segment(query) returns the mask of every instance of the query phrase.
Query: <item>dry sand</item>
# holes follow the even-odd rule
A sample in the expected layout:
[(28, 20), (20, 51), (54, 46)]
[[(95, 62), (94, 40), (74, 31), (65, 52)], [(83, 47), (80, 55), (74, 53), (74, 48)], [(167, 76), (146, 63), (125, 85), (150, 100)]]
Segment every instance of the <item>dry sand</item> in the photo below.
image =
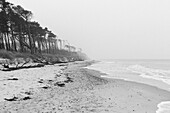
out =
[[(121, 80), (115, 79), (108, 79), (99, 77), (104, 74), (97, 71), (82, 68), (82, 67), (90, 64), (90, 62), (77, 62), (57, 66), (59, 65), (48, 66), (41, 68), (30, 69), (13, 71), (14, 72), (0, 72), (0, 76), (3, 76), (0, 79), (1, 89), (1, 93), (7, 92), (3, 85), (4, 84), (8, 84), (10, 89), (9, 92), (14, 90), (13, 94), (15, 98), (9, 97), (4, 101), (5, 95), (1, 94), (0, 113), (155, 113), (157, 109), (157, 104), (163, 101), (170, 100), (170, 93), (164, 90), (159, 89), (155, 87), (143, 84)], [(19, 79), (17, 80), (8, 80), (11, 76)], [(21, 81), (17, 85), (16, 81)], [(28, 96), (19, 96), (23, 94)], [(13, 84), (11, 88), (9, 84)]]

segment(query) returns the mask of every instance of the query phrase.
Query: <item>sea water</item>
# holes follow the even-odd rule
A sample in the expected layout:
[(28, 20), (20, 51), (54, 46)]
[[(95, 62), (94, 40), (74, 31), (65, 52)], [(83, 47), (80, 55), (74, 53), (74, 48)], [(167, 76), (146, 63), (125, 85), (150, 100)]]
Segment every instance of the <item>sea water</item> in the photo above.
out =
[[(169, 91), (170, 91), (170, 60), (102, 60), (101, 62), (94, 64), (86, 68), (97, 70), (107, 74), (108, 75), (102, 75), (102, 77), (112, 78), (128, 80), (129, 81), (133, 81), (150, 85), (155, 86), (162, 89)], [(159, 103), (157, 107), (158, 107), (158, 110), (155, 112), (158, 113), (170, 113), (170, 100), (168, 101)]]

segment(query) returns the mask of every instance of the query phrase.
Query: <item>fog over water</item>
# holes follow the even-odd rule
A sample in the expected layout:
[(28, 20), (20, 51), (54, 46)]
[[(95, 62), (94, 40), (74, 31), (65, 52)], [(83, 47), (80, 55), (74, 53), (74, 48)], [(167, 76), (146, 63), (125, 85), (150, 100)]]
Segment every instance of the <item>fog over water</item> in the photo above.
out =
[(16, 4), (20, 4), (25, 8), (32, 11), (34, 15), (33, 20), (37, 20), (43, 27), (47, 26), (51, 30), (58, 35), (59, 38), (65, 39), (75, 46), (82, 48), (87, 55), (92, 58), (105, 59), (109, 58), (118, 59), (122, 58), (141, 59), (170, 59), (170, 1), (168, 0), (106, 0), (44, 0), (6, 0)]

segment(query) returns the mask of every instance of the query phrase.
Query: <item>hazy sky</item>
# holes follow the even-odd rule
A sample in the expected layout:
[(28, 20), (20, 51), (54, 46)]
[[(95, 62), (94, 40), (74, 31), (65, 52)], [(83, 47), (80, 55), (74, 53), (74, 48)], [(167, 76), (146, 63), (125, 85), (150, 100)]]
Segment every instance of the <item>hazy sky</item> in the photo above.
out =
[(24, 8), (32, 11), (34, 15), (33, 19), (39, 22), (43, 27), (47, 27), (55, 33), (60, 38), (68, 40), (72, 45), (82, 48), (87, 55), (92, 58), (128, 58), (153, 59), (151, 58), (165, 59), (170, 58), (170, 0), (6, 0), (13, 3), (22, 5)]

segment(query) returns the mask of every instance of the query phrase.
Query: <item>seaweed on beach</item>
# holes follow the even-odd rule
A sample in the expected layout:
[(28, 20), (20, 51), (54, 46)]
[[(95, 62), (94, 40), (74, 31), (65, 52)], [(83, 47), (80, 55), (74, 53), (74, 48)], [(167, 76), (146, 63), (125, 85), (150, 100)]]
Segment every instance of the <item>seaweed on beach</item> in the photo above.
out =
[(72, 78), (69, 77), (68, 76), (66, 81), (63, 81), (66, 83), (73, 82)]
[(21, 100), (27, 100), (31, 99), (28, 95), (27, 97), (25, 97)]
[(66, 84), (61, 82), (57, 82), (53, 85), (55, 86), (64, 87), (65, 85)]
[(48, 86), (44, 86), (40, 88), (47, 89), (51, 87)]
[(8, 78), (10, 79), (6, 79), (9, 80), (18, 80), (18, 78)]
[(37, 82), (39, 83), (43, 83), (43, 79), (41, 79)]
[(30, 90), (29, 92), (25, 92), (25, 94), (29, 95), (33, 95), (33, 94)]

